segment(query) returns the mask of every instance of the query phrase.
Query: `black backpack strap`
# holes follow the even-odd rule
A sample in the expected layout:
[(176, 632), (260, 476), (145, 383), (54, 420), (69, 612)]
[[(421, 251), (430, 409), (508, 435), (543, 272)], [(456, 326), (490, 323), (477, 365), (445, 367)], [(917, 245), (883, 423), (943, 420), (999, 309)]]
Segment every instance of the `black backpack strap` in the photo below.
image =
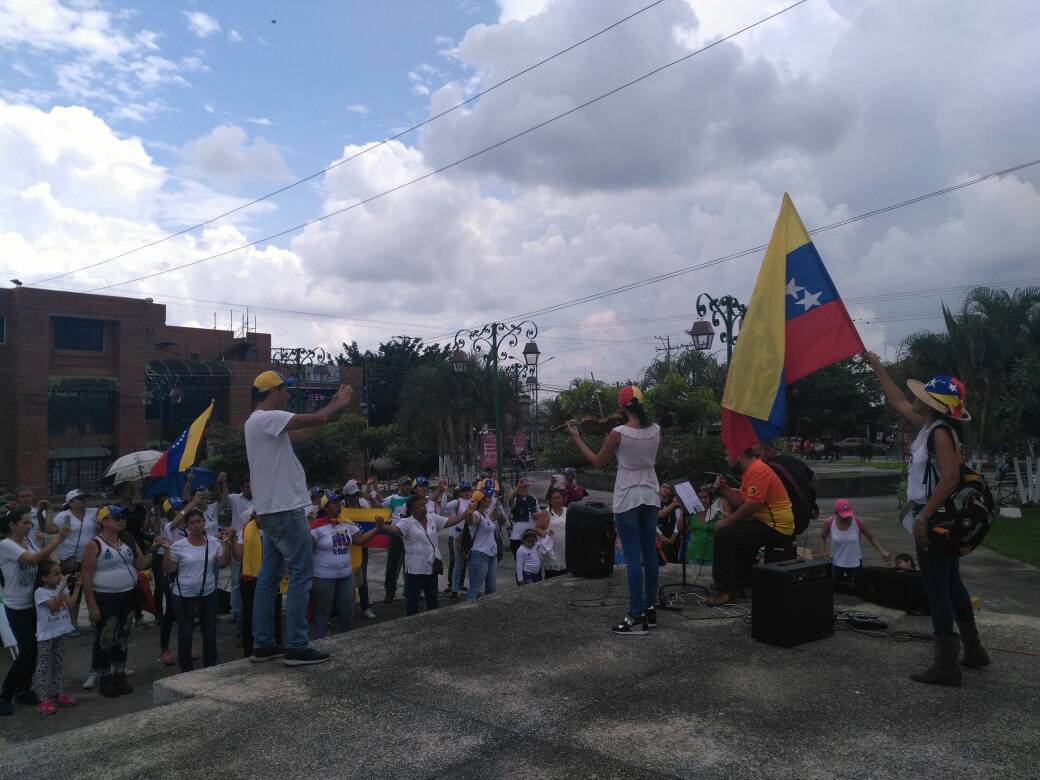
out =
[(783, 478), (783, 480), (791, 486), (797, 495), (797, 498), (803, 506), (807, 506), (809, 502), (803, 492), (798, 482), (788, 469), (782, 465), (776, 460), (770, 460), (766, 463)]

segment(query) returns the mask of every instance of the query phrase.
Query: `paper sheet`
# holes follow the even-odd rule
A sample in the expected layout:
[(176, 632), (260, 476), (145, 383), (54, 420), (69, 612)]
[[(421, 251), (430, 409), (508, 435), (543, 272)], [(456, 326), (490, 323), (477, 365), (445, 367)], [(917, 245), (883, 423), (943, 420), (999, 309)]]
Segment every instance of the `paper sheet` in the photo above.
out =
[(675, 493), (681, 500), (688, 514), (703, 512), (705, 508), (697, 496), (696, 492), (689, 481), (674, 483), (672, 486)]

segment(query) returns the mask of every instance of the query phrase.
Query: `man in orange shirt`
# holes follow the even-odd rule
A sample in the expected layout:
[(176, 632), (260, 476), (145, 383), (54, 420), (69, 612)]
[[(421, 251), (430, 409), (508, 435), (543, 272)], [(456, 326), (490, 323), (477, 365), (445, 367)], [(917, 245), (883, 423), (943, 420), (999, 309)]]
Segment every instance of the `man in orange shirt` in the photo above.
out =
[(784, 546), (790, 541), (794, 533), (794, 517), (791, 501), (783, 484), (771, 468), (749, 449), (737, 456), (737, 463), (742, 473), (740, 491), (726, 485), (720, 476), (716, 479), (715, 488), (735, 509), (715, 526), (714, 540), (713, 576), (715, 583), (715, 593), (710, 600), (713, 605), (719, 606), (732, 600), (737, 589), (736, 566), (738, 550), (755, 550), (765, 545)]

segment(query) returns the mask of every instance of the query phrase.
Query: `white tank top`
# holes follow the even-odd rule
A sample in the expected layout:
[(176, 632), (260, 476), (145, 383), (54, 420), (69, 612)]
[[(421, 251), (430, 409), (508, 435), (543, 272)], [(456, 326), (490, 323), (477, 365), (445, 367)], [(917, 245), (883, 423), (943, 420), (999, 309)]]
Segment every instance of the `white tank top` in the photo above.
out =
[(133, 563), (133, 549), (125, 544), (121, 544), (119, 548), (112, 547), (100, 535), (94, 538), (100, 547), (100, 551), (96, 559), (93, 578), (94, 590), (101, 593), (120, 593), (132, 590), (137, 584), (137, 573)]
[(862, 555), (859, 526), (854, 518), (851, 522), (849, 528), (844, 530), (840, 528), (838, 518), (832, 518), (830, 528), (830, 545), (832, 557), (832, 563), (837, 566), (845, 568), (856, 568), (860, 566), (862, 561)]
[[(938, 478), (936, 475), (929, 486), (927, 480), (928, 466), (931, 462), (937, 476), (939, 473), (939, 465), (937, 460), (929, 453), (928, 446), (929, 437), (935, 428), (946, 424), (941, 420), (937, 420), (929, 425), (922, 428), (910, 448), (910, 454), (911, 458), (908, 471), (907, 492), (908, 501), (918, 504), (926, 504)], [(955, 432), (950, 429), (954, 441), (955, 447), (959, 448), (960, 444)]]

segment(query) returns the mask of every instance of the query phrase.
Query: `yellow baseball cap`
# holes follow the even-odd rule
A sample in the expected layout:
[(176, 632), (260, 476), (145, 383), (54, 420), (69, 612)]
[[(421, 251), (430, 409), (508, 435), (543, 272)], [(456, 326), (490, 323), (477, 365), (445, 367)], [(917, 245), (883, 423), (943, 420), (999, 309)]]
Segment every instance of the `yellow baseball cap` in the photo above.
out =
[(284, 384), (290, 386), (295, 386), (295, 379), (284, 379), (281, 374), (272, 370), (268, 370), (258, 375), (253, 382), (253, 387), (262, 392), (266, 392)]

